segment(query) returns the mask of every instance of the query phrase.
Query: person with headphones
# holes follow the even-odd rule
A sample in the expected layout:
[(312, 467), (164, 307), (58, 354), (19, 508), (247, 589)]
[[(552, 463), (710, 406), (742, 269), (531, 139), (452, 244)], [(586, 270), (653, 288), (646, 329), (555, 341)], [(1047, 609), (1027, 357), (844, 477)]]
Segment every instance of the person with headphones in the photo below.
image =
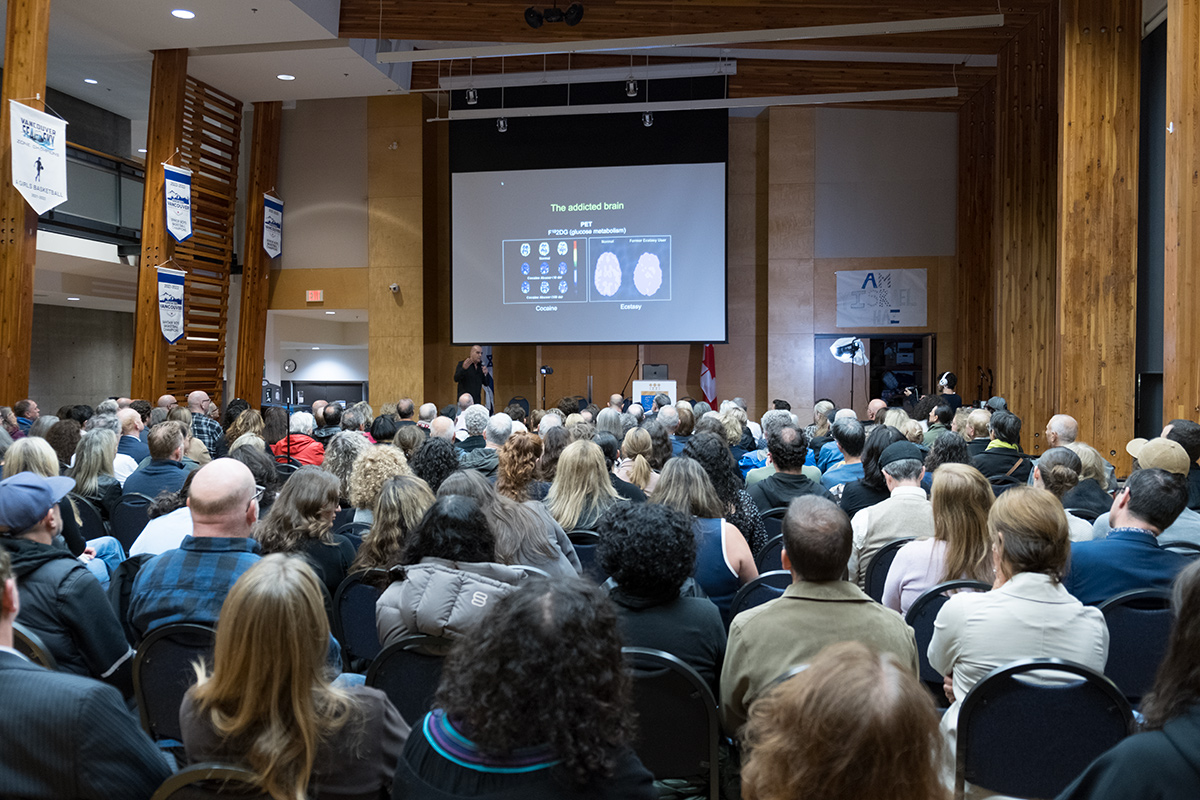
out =
[(962, 398), (956, 393), (955, 389), (957, 382), (957, 378), (953, 372), (946, 371), (939, 377), (939, 387), (941, 395), (939, 398), (939, 404), (945, 404), (950, 406), (952, 410), (956, 412), (963, 404)]

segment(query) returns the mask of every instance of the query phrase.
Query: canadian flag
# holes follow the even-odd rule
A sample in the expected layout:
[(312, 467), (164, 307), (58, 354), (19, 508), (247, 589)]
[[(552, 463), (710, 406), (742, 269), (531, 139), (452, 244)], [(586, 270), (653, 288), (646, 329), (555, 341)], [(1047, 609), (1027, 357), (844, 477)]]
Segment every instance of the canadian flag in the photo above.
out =
[(715, 408), (717, 404), (717, 394), (715, 372), (715, 354), (714, 347), (708, 343), (704, 347), (700, 378), (700, 384), (706, 403)]

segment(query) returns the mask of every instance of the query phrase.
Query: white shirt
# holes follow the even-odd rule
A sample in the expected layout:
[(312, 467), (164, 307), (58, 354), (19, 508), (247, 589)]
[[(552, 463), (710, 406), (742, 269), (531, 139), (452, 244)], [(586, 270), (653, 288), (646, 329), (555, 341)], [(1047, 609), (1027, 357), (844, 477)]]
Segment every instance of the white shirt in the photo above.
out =
[(168, 550), (177, 549), (185, 537), (191, 534), (193, 527), (189, 508), (185, 506), (169, 513), (150, 520), (130, 548), (129, 557), (144, 554), (156, 555)]
[(114, 476), (123, 488), (126, 480), (138, 467), (138, 463), (130, 456), (126, 454), (118, 453), (115, 458), (113, 464), (113, 468)]

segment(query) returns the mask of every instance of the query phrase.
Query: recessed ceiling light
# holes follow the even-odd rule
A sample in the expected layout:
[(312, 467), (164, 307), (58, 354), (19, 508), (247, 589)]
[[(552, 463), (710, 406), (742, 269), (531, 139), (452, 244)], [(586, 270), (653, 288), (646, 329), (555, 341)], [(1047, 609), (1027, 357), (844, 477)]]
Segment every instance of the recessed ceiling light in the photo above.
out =
[(78, 297), (70, 296), (66, 298), (69, 301), (78, 301), (81, 299)]
[(85, 78), (83, 82), (90, 85), (94, 85), (98, 84), (98, 80), (90, 78)]
[(285, 81), (294, 81), (296, 76), (284, 73), (281, 73), (276, 76), (278, 80)]
[(140, 148), (136, 151), (139, 153), (147, 153), (147, 149), (145, 148)]
[(326, 311), (325, 314), (328, 315), (334, 315), (337, 313), (334, 311)]
[(189, 20), (195, 18), (195, 13), (189, 10), (183, 9), (176, 9), (171, 12), (174, 17), (181, 19)]
[(320, 350), (320, 347), (312, 347), (312, 350), (317, 351), (315, 350)]

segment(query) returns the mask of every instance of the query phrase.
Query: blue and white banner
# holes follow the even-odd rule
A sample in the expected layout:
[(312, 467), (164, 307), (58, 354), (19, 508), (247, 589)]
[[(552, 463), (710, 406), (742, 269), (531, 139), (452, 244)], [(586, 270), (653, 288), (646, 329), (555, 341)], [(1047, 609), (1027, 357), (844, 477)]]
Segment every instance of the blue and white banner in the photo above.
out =
[(168, 231), (176, 241), (183, 241), (192, 235), (191, 202), (191, 170), (164, 164), (164, 178), (166, 223)]
[(66, 121), (29, 107), (10, 99), (11, 171), (13, 185), (39, 216), (67, 200), (66, 153)]
[(923, 327), (927, 325), (927, 278), (925, 269), (883, 269), (875, 270), (836, 271), (836, 328)]
[(482, 347), (483, 351), (483, 358), (482, 365), (485, 370), (485, 374), (483, 392), (484, 397), (481, 400), (481, 404), (487, 407), (490, 412), (495, 412), (494, 382), (492, 376), (492, 372), (494, 368), (492, 345), (486, 345)]
[(279, 257), (282, 250), (282, 219), (283, 201), (268, 194), (264, 194), (263, 247), (271, 258)]
[(157, 270), (158, 278), (158, 292), (160, 327), (164, 336), (169, 343), (174, 344), (184, 336), (184, 304), (185, 272), (159, 266)]

